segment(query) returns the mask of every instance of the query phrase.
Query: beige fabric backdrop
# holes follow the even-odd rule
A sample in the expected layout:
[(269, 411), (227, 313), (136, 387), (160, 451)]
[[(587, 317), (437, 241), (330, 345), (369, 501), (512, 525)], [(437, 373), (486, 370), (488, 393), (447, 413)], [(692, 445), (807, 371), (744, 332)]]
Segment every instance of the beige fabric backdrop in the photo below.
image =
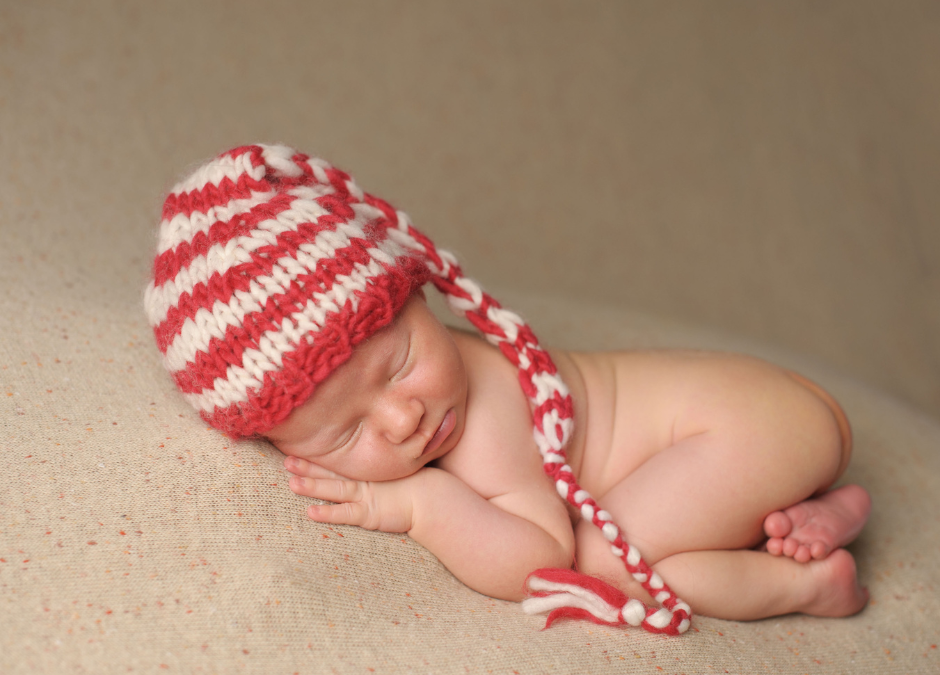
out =
[[(19, 223), (40, 213), (63, 224), (80, 209), (100, 215), (98, 235), (142, 239), (164, 188), (187, 166), (240, 142), (282, 141), (322, 154), (392, 201), (404, 205), (491, 283), (602, 301), (723, 328), (818, 356), (940, 416), (940, 115), (940, 5), (929, 0), (740, 2), (419, 2), (93, 2), (0, 3), (0, 147), (7, 176), (4, 210)], [(61, 254), (48, 234), (16, 232), (50, 255)], [(85, 270), (107, 261), (85, 252), (76, 262)], [(44, 189), (23, 192), (18, 183), (39, 179)]]
[[(675, 639), (570, 622), (540, 633), (541, 618), (523, 616), (517, 604), (488, 599), (462, 586), (429, 554), (406, 537), (311, 523), (304, 517), (304, 501), (288, 492), (279, 454), (267, 443), (229, 443), (199, 422), (164, 377), (135, 313), (135, 289), (76, 286), (77, 295), (63, 298), (42, 282), (36, 287), (20, 284), (0, 300), (2, 315), (20, 317), (0, 330), (0, 367), (4, 413), (0, 446), (8, 463), (0, 481), (0, 673), (106, 673), (660, 673), (935, 673), (940, 665), (940, 610), (936, 590), (940, 585), (940, 424), (866, 387), (801, 358), (743, 341), (613, 309), (501, 291), (496, 295), (539, 325), (542, 337), (558, 345), (619, 346), (695, 346), (752, 352), (808, 374), (839, 396), (855, 426), (856, 454), (846, 478), (867, 485), (877, 504), (869, 525), (852, 548), (873, 603), (859, 616), (834, 621), (792, 616), (744, 624), (697, 617), (689, 634)], [(28, 264), (13, 269), (29, 279)]]
[[(657, 672), (891, 672), (934, 672), (938, 669), (940, 437), (938, 154), (940, 143), (940, 6), (931, 2), (620, 3), (530, 2), (0, 3), (0, 449), (9, 465), (0, 475), (0, 666), (3, 672), (436, 672)], [(677, 641), (574, 624), (539, 633), (539, 621), (465, 589), (408, 539), (315, 526), (303, 519), (302, 501), (287, 493), (276, 453), (267, 445), (227, 443), (193, 417), (163, 375), (139, 305), (162, 193), (186, 167), (236, 143), (286, 141), (350, 169), (366, 188), (399, 205), (489, 287), (502, 289), (549, 340), (580, 347), (662, 344), (744, 349), (793, 365), (830, 387), (843, 400), (857, 430), (858, 452), (849, 477), (870, 486), (877, 503), (872, 523), (854, 549), (876, 602), (861, 615), (843, 622), (795, 617), (744, 625), (697, 618), (695, 634)], [(688, 328), (691, 321), (722, 332)]]

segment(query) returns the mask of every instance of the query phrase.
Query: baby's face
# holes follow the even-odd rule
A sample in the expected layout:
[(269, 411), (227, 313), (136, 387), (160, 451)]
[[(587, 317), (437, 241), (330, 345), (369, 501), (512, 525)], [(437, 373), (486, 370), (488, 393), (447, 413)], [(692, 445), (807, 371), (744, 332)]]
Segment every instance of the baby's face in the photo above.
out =
[(383, 481), (408, 476), (453, 449), (462, 435), (466, 417), (467, 378), (463, 360), (451, 335), (429, 310), (422, 295), (412, 297), (394, 322), (358, 346), (349, 360), (322, 382), (308, 401), (294, 410), (287, 419), (268, 433), (267, 437), (286, 455), (302, 458), (350, 479)]

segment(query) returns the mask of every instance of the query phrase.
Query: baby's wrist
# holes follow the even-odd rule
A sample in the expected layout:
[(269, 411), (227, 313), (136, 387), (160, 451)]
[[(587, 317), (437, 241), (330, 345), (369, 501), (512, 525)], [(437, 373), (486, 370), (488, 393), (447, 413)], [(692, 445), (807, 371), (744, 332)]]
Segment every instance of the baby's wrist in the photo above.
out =
[(412, 526), (407, 533), (420, 542), (422, 532), (434, 527), (433, 523), (436, 519), (448, 495), (454, 496), (454, 491), (461, 489), (455, 483), (463, 483), (454, 476), (440, 469), (432, 467), (424, 467), (408, 479), (414, 483), (410, 486), (411, 506), (411, 520)]

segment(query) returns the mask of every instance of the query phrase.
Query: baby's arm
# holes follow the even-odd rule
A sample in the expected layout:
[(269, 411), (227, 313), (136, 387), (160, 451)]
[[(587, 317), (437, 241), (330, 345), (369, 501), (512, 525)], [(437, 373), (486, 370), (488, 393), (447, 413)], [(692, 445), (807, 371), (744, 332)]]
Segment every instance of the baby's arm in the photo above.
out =
[(535, 490), (512, 492), (486, 500), (457, 477), (440, 469), (427, 468), (419, 472), (426, 483), (415, 494), (415, 517), (409, 535), (434, 553), (454, 575), (473, 589), (490, 596), (511, 600), (521, 600), (525, 595), (523, 586), (526, 575), (541, 567), (571, 567), (574, 551), (574, 535), (565, 507), (553, 492)]
[(406, 532), (430, 551), (461, 581), (475, 590), (492, 597), (518, 601), (524, 596), (523, 585), (526, 574), (540, 567), (571, 567), (575, 539), (566, 510), (551, 490), (549, 483), (485, 499), (457, 477), (440, 469), (428, 467), (402, 479), (383, 482), (351, 481), (303, 460), (288, 457), (284, 466), (296, 476), (289, 482), (294, 493), (335, 502), (327, 505), (310, 505), (308, 516), (319, 522), (353, 525), (390, 532)]

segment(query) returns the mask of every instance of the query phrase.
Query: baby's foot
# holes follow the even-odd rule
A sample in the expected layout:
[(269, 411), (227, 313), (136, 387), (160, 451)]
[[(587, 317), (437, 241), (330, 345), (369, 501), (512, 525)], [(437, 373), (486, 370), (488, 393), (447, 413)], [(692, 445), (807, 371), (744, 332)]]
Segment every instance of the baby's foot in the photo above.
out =
[(808, 568), (815, 582), (808, 590), (805, 603), (800, 610), (804, 613), (816, 616), (831, 617), (843, 617), (852, 615), (862, 610), (869, 600), (869, 592), (858, 584), (855, 561), (851, 554), (844, 549), (836, 549), (824, 560), (811, 562)]
[(817, 498), (806, 500), (784, 510), (772, 513), (764, 520), (764, 531), (768, 538), (764, 548), (773, 555), (783, 555), (801, 562), (823, 559), (836, 549), (849, 543), (859, 534), (869, 514), (871, 501), (867, 491), (857, 485), (848, 485), (828, 492)]

